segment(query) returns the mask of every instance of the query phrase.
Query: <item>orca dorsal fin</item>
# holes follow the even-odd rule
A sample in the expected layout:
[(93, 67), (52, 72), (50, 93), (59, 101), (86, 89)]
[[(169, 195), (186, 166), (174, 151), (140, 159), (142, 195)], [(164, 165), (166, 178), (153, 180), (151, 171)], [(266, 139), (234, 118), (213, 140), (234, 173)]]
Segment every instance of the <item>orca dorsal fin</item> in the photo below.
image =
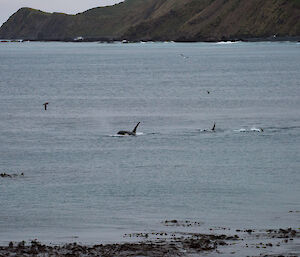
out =
[(135, 134), (138, 126), (140, 123), (139, 121), (133, 130), (133, 131), (131, 132)]
[(216, 124), (214, 122), (213, 128), (210, 130), (215, 131), (215, 126)]

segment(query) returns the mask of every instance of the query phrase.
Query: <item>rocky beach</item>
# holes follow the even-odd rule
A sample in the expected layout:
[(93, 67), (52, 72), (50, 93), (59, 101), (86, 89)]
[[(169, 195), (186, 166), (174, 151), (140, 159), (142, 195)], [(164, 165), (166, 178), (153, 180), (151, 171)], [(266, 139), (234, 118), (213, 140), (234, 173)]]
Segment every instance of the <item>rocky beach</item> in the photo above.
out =
[(11, 242), (6, 246), (0, 246), (0, 256), (6, 257), (15, 256), (25, 257), (34, 256), (41, 256), (46, 257), (51, 256), (64, 257), (72, 257), (103, 256), (107, 257), (112, 256), (118, 257), (125, 256), (223, 256), (271, 256), (275, 257), (288, 256), (299, 256), (300, 252), (300, 228), (272, 229), (264, 229), (260, 230), (252, 229), (237, 229), (233, 230), (229, 228), (211, 228), (209, 233), (181, 232), (175, 232), (177, 227), (199, 227), (199, 222), (182, 221), (172, 220), (163, 222), (164, 225), (173, 226), (174, 232), (169, 232), (163, 231), (157, 232), (125, 234), (124, 238), (128, 239), (128, 242), (108, 244), (85, 245), (78, 242), (58, 245), (52, 244), (46, 245), (36, 239), (29, 242)]

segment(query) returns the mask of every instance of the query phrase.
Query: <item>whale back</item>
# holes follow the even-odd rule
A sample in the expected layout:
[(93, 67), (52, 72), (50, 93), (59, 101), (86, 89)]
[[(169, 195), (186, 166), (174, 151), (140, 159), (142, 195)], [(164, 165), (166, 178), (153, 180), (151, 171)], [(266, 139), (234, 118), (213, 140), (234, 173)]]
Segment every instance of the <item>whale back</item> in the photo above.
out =
[(120, 131), (116, 134), (121, 135), (134, 135), (132, 132), (128, 131)]

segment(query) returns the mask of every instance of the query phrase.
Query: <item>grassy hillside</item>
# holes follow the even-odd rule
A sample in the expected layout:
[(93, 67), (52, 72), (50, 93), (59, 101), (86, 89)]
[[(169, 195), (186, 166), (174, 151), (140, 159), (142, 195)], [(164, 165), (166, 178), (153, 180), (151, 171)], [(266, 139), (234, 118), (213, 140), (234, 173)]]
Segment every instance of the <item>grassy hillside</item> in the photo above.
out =
[(0, 33), (0, 38), (5, 38), (9, 39), (14, 38), (50, 40), (57, 39), (61, 40), (74, 38), (80, 36), (87, 38), (113, 38), (121, 36), (128, 28), (135, 25), (139, 22), (148, 18), (149, 12), (156, 1), (150, 0), (128, 0), (123, 3), (108, 7), (104, 7), (94, 8), (76, 15), (68, 15), (60, 13), (47, 13), (37, 10), (29, 8), (22, 8), (10, 17), (8, 21), (1, 26)]
[[(130, 28), (126, 33), (126, 37), (133, 39), (154, 39), (193, 40), (197, 41), (210, 40), (216, 40), (242, 38), (278, 36), (300, 36), (300, 0), (250, 0), (252, 1), (243, 0), (186, 0), (182, 6), (176, 6), (166, 9), (164, 5), (160, 6), (163, 10), (158, 11), (162, 15), (156, 15), (153, 19), (141, 22), (137, 25)], [(171, 0), (165, 2), (173, 2)]]
[(199, 41), (261, 37), (267, 37), (275, 35), (284, 37), (291, 36), (300, 36), (300, 0), (183, 0), (128, 0), (115, 6), (94, 8), (76, 15), (68, 15), (60, 13), (46, 13), (38, 10), (27, 8), (22, 8), (10, 17), (8, 21), (0, 27), (0, 38), (14, 39), (19, 38), (41, 40), (66, 40), (81, 36), (85, 38), (96, 39), (116, 39), (143, 40), (164, 40)]

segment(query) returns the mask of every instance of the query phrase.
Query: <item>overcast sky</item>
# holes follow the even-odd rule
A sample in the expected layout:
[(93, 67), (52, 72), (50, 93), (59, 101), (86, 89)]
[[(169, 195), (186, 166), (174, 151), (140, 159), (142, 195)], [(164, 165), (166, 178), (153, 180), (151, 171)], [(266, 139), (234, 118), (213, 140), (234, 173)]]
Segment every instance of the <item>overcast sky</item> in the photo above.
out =
[(30, 7), (35, 9), (39, 9), (43, 11), (50, 12), (62, 12), (70, 14), (75, 14), (89, 9), (94, 7), (110, 5), (123, 1), (121, 0), (0, 0), (0, 26), (15, 12), (22, 7)]

